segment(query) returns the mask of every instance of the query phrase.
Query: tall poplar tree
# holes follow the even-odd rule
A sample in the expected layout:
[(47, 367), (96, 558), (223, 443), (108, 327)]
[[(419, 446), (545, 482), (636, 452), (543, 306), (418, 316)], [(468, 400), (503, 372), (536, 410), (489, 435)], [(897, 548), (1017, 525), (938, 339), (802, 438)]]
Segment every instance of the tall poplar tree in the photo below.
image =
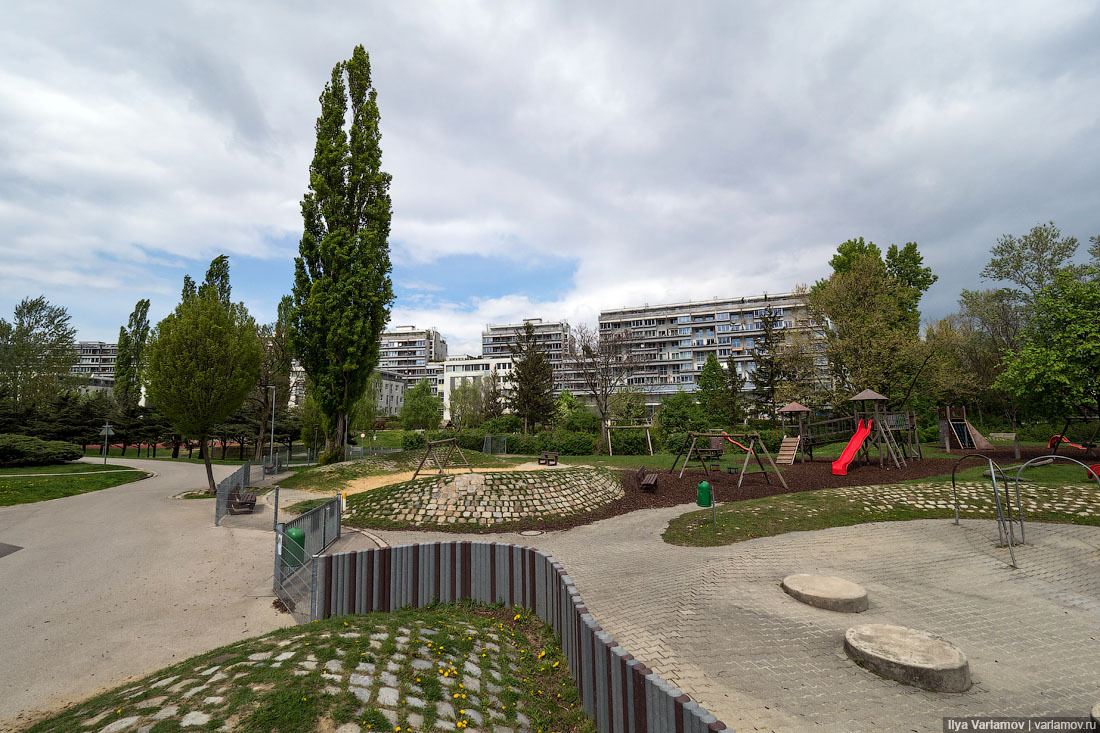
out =
[(363, 393), (379, 357), (379, 341), (393, 301), (388, 241), (391, 220), (390, 175), (382, 170), (377, 95), (371, 83), (369, 58), (362, 46), (356, 46), (351, 59), (336, 64), (320, 98), (321, 113), (316, 122), (316, 143), (308, 190), (301, 203), (304, 226), (299, 257), (295, 259), (294, 306), (292, 341), (298, 358), (313, 384), (313, 395), (326, 420), (326, 460), (338, 460), (343, 453), (348, 412)]
[(113, 393), (120, 408), (126, 411), (132, 411), (140, 403), (146, 344), (150, 330), (148, 318), (149, 299), (142, 299), (137, 302), (126, 326), (120, 327), (115, 368), (115, 381)]

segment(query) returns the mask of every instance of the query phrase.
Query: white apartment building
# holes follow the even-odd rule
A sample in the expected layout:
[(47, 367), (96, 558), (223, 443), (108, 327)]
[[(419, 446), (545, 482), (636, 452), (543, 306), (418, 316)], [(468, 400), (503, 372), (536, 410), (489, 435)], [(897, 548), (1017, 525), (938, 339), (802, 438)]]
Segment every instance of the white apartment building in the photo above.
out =
[[(379, 415), (395, 415), (399, 414), (404, 401), (406, 382), (404, 377), (394, 372), (379, 370), (381, 377), (381, 387), (378, 395), (377, 410)], [(289, 407), (294, 407), (300, 404), (305, 395), (306, 379), (306, 372), (296, 359), (291, 362)]]
[(381, 335), (378, 369), (397, 373), (404, 377), (410, 386), (423, 378), (428, 378), (437, 372), (435, 370), (427, 371), (428, 365), (444, 361), (447, 356), (447, 344), (436, 328), (417, 329), (414, 325), (398, 326)]
[(115, 365), (118, 351), (117, 343), (110, 343), (99, 341), (79, 341), (76, 348), (78, 356), (77, 363), (70, 368), (70, 373), (87, 379), (87, 385), (83, 388), (89, 391), (108, 390), (113, 389), (115, 378)]
[(511, 352), (510, 346), (517, 340), (517, 334), (522, 334), (528, 322), (534, 327), (535, 336), (541, 351), (545, 353), (553, 369), (554, 391), (555, 396), (565, 389), (575, 389), (573, 372), (568, 365), (568, 350), (573, 338), (567, 321), (543, 322), (541, 318), (531, 318), (517, 324), (487, 325), (482, 333), (482, 352), (485, 357), (509, 356)]
[(444, 412), (443, 417), (445, 421), (450, 419), (450, 407), (451, 393), (458, 385), (487, 378), (495, 370), (503, 393), (506, 397), (511, 391), (509, 380), (513, 366), (513, 360), (511, 355), (499, 355), (467, 356), (448, 358), (443, 364), (443, 373), (440, 393), (444, 402)]
[(709, 355), (714, 354), (723, 365), (732, 355), (738, 370), (746, 380), (745, 389), (751, 391), (755, 349), (754, 343), (763, 333), (762, 315), (769, 308), (779, 316), (781, 329), (807, 328), (809, 324), (806, 296), (803, 292), (755, 296), (626, 308), (601, 312), (599, 319), (600, 335), (623, 331), (628, 333), (631, 348), (640, 363), (628, 380), (628, 386), (652, 397), (648, 402), (656, 406), (663, 398), (681, 390), (691, 392), (695, 390), (698, 377)]

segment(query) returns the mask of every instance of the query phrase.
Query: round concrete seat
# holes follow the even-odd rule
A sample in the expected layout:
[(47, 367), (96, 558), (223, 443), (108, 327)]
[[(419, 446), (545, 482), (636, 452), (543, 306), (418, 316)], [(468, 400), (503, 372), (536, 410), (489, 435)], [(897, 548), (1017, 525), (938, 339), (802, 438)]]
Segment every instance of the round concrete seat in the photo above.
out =
[(1091, 714), (1091, 718), (1094, 723), (1100, 724), (1100, 701), (1092, 707)]
[(946, 640), (927, 632), (887, 624), (868, 624), (851, 628), (845, 633), (845, 651), (857, 662), (879, 675), (928, 690), (940, 692), (965, 692), (971, 685), (971, 676), (968, 662), (963, 652)]
[(834, 611), (850, 613), (860, 613), (868, 608), (868, 592), (860, 585), (837, 577), (805, 574), (794, 574), (786, 577), (781, 584), (783, 590), (797, 600), (812, 606)]

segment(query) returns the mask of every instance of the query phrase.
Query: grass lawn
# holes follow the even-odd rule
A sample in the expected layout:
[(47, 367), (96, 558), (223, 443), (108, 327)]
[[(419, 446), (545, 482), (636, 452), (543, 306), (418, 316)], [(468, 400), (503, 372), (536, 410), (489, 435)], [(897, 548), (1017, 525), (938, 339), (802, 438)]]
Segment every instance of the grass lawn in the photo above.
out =
[[(147, 475), (144, 471), (128, 470), (124, 469), (102, 471), (88, 475), (61, 474), (54, 476), (0, 476), (0, 506), (8, 506), (60, 498), (113, 487), (143, 478)], [(119, 469), (123, 467), (115, 466), (110, 468)]]
[[(281, 488), (337, 493), (350, 481), (358, 478), (414, 471), (426, 452), (422, 449), (415, 451), (405, 451), (398, 453), (367, 456), (361, 459), (327, 466), (310, 467), (280, 481)], [(529, 459), (521, 457), (507, 457), (487, 455), (476, 451), (463, 450), (463, 454), (472, 467), (479, 468), (511, 468)], [(430, 461), (424, 467), (434, 469)]]
[[(954, 506), (950, 476), (923, 479), (892, 485), (824, 489), (718, 505), (716, 526), (713, 522), (711, 508), (690, 512), (671, 521), (663, 536), (671, 544), (694, 546), (715, 546), (795, 531), (813, 530), (872, 522), (954, 517)], [(1100, 526), (1100, 493), (1095, 482), (1087, 483), (1080, 467), (1066, 463), (1027, 469), (1023, 476), (1035, 479), (1030, 483), (1020, 483), (1021, 496), (1025, 520), (1083, 524)], [(994, 518), (996, 514), (991, 481), (980, 474), (989, 468), (976, 461), (974, 467), (960, 471), (957, 477), (961, 518)], [(1015, 508), (1014, 471), (1010, 471), (1008, 489)]]
[(217, 730), (226, 724), (238, 732), (301, 731), (332, 731), (349, 722), (369, 731), (410, 731), (440, 728), (493, 730), (495, 726), (542, 731), (589, 732), (596, 730), (579, 707), (579, 698), (551, 629), (526, 611), (465, 603), (366, 615), (346, 616), (284, 629), (207, 652), (69, 708), (28, 728), (29, 732), (96, 730), (113, 725), (122, 731), (150, 725), (158, 732), (193, 726), (197, 730)]
[(43, 466), (13, 467), (6, 467), (0, 468), (0, 477), (9, 476), (16, 476), (30, 474), (41, 474), (60, 475), (72, 473), (85, 473), (119, 471), (117, 470), (132, 471), (133, 469), (117, 465), (108, 464), (66, 463), (62, 464)]

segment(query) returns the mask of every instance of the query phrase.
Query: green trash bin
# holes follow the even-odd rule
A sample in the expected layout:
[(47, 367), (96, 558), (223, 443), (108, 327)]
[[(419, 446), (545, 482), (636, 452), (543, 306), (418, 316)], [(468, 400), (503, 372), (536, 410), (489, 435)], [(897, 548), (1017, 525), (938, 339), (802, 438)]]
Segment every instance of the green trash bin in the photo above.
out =
[(301, 528), (293, 527), (286, 531), (284, 537), (284, 545), (283, 549), (284, 563), (290, 567), (299, 567), (304, 563), (305, 553), (304, 545), (305, 541), (305, 533)]
[(703, 481), (698, 484), (697, 491), (697, 505), (701, 507), (710, 507), (712, 503), (711, 488), (707, 481)]

